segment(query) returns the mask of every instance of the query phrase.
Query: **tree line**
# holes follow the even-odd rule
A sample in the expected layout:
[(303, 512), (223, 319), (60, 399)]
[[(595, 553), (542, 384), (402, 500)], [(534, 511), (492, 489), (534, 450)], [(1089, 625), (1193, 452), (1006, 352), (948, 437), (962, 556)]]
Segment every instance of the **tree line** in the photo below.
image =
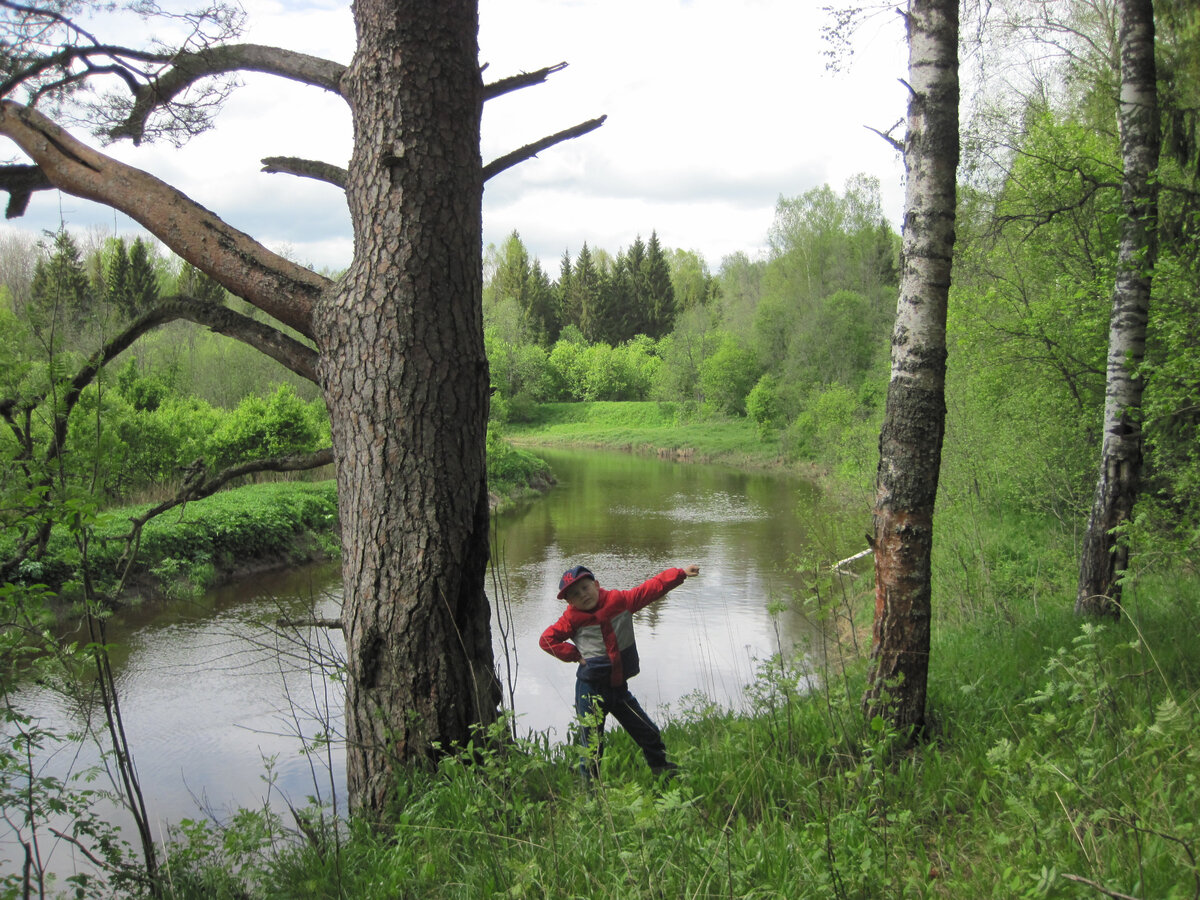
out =
[[(489, 277), (484, 290), (485, 339), (494, 389), (493, 418), (519, 420), (537, 402), (571, 400), (658, 400), (682, 403), (698, 415), (752, 416), (764, 437), (781, 435), (795, 459), (817, 454), (819, 426), (813, 419), (821, 405), (840, 404), (857, 423), (870, 419), (879, 405), (878, 377), (885, 363), (898, 274), (899, 237), (882, 212), (878, 180), (859, 175), (838, 190), (827, 184), (778, 202), (766, 255), (754, 260), (743, 253), (726, 258), (714, 274), (699, 253), (679, 249), (661, 250), (654, 233), (644, 249), (640, 240), (614, 254), (584, 246), (574, 260), (564, 253), (559, 281), (549, 282), (516, 233), (487, 253)], [(591, 334), (565, 314), (581, 281), (591, 285), (610, 321), (641, 324), (643, 329), (630, 336), (628, 323), (614, 332)], [(662, 284), (658, 291), (620, 291), (638, 259), (647, 285)], [(665, 331), (650, 326), (655, 309), (673, 311)]]

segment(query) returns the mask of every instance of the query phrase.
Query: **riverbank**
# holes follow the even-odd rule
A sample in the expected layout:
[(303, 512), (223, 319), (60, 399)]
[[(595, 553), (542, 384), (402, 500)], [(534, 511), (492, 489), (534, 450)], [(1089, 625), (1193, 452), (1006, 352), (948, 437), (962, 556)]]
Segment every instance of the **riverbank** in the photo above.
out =
[[(675, 713), (663, 733), (684, 774), (670, 786), (653, 782), (628, 736), (615, 728), (606, 751), (603, 781), (589, 792), (575, 780), (575, 750), (545, 736), (476, 755), (477, 766), (448, 760), (434, 773), (414, 772), (396, 788), (401, 821), (383, 837), (363, 828), (332, 851), (333, 835), (281, 855), (262, 845), (233, 860), (216, 852), (202, 870), (258, 898), (304, 891), (316, 896), (457, 898), (494, 895), (620, 897), (697, 896), (784, 898), (1193, 896), (1200, 887), (1194, 822), (1200, 821), (1200, 788), (1193, 774), (1200, 761), (1200, 673), (1192, 630), (1178, 627), (1200, 615), (1200, 594), (1194, 572), (1141, 570), (1126, 585), (1125, 616), (1101, 626), (1073, 615), (1074, 549), (1069, 528), (1024, 510), (985, 506), (972, 497), (939, 508), (926, 740), (907, 750), (882, 720), (862, 715), (866, 644), (844, 627), (831, 628), (827, 668), (813, 673), (804, 659), (772, 658), (749, 690), (755, 702), (746, 714), (731, 713), (699, 693)], [(689, 423), (666, 404), (573, 404), (548, 406), (534, 421), (509, 426), (508, 437), (519, 445), (601, 447), (668, 458), (777, 467), (786, 464), (778, 447), (761, 441), (746, 423)], [(835, 579), (813, 581), (818, 608), (839, 621), (869, 621), (869, 609), (848, 606)]]
[[(335, 557), (340, 554), (335, 483), (331, 480), (319, 482), (275, 482), (242, 486), (182, 505), (146, 522), (137, 540), (134, 561), (126, 563), (132, 520), (145, 514), (153, 504), (113, 508), (94, 515), (86, 544), (86, 566), (97, 592), (125, 599), (191, 599), (211, 587), (260, 571)], [(82, 581), (85, 559), (79, 543), (65, 527), (54, 529), (43, 558), (24, 562), (19, 571), (22, 583), (44, 585), (56, 594), (56, 607), (65, 608), (83, 598)]]
[(366, 827), (313, 832), (281, 851), (278, 834), (253, 817), (195, 831), (174, 848), (175, 897), (240, 896), (265, 900), (292, 896), (369, 898), (588, 897), (858, 898), (897, 897), (1191, 897), (1200, 881), (1195, 852), (1200, 790), (1196, 783), (1199, 669), (1190, 630), (1177, 627), (1200, 612), (1198, 597), (1161, 581), (1131, 587), (1129, 619), (1111, 626), (1081, 623), (1066, 605), (1014, 604), (1006, 613), (936, 628), (931, 655), (928, 738), (910, 750), (878, 719), (864, 718), (859, 702), (865, 682), (862, 660), (813, 673), (801, 659), (771, 659), (750, 688), (752, 709), (736, 715), (698, 693), (674, 713), (663, 734), (681, 775), (670, 784), (654, 781), (632, 741), (618, 728), (609, 736), (601, 780), (588, 788), (578, 781), (575, 749), (538, 734), (525, 741), (479, 741), (471, 764), (447, 758), (434, 772), (412, 771), (396, 787), (397, 823), (382, 833)]
[[(191, 599), (208, 589), (262, 572), (341, 556), (335, 480), (315, 482), (279, 481), (239, 486), (174, 508), (145, 523), (131, 564), (124, 563), (132, 521), (144, 515), (155, 504), (145, 503), (110, 508), (94, 515), (87, 544), (88, 567), (96, 590), (121, 602)], [(545, 462), (489, 433), (488, 450), (489, 505), (493, 513), (550, 490), (555, 479)], [(64, 526), (54, 529), (45, 553), (39, 560), (27, 560), (19, 566), (17, 582), (26, 585), (42, 584), (56, 595), (53, 605), (60, 613), (82, 599), (83, 560), (78, 542)], [(0, 537), (0, 558), (10, 555), (15, 536)]]
[(687, 404), (654, 401), (628, 402), (596, 401), (540, 404), (529, 409), (523, 421), (507, 423), (503, 429), (504, 437), (517, 447), (536, 446), (618, 450), (670, 460), (728, 465), (738, 468), (772, 470), (785, 469), (807, 478), (827, 478), (830, 472), (816, 463), (789, 458), (779, 431), (761, 433), (753, 422), (746, 418), (701, 419)]

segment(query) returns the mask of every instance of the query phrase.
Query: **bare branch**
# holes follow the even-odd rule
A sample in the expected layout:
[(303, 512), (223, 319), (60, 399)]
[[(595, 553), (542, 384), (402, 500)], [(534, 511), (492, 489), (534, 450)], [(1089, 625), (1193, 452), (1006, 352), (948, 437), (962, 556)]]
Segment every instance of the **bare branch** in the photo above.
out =
[(24, 215), (33, 192), (52, 189), (53, 186), (38, 166), (22, 165), (10, 165), (0, 167), (0, 189), (9, 193), (9, 202), (6, 209), (6, 218), (11, 219)]
[(549, 76), (566, 68), (567, 62), (562, 62), (531, 72), (510, 76), (484, 86), (484, 101), (507, 93), (537, 84), (544, 83)]
[(1099, 883), (1090, 879), (1077, 875), (1066, 873), (1062, 873), (1061, 877), (1069, 881), (1086, 885), (1103, 894), (1116, 900), (1138, 900), (1137, 897), (1112, 890), (1105, 887)]
[(528, 145), (496, 159), (483, 167), (482, 174), (485, 182), (495, 175), (525, 160), (535, 156), (541, 151), (564, 141), (582, 136), (600, 127), (608, 116), (602, 116), (595, 119), (589, 120)]
[(905, 121), (901, 118), (889, 128), (886, 132), (882, 132), (870, 126), (863, 126), (868, 130), (876, 134), (882, 138), (898, 152), (903, 153), (904, 149), (903, 142), (891, 136), (893, 131)]
[(160, 503), (139, 516), (130, 519), (135, 529), (118, 540), (136, 539), (136, 532), (152, 519), (177, 506), (212, 495), (230, 481), (246, 475), (269, 471), (274, 472), (305, 471), (333, 463), (333, 448), (327, 448), (310, 453), (292, 454), (249, 461), (230, 466), (209, 477), (205, 477), (206, 470), (201, 460), (197, 460), (188, 470), (188, 478), (175, 497)]
[(180, 505), (212, 495), (229, 482), (245, 475), (268, 471), (282, 472), (309, 470), (333, 463), (333, 448), (326, 448), (312, 453), (286, 455), (251, 461), (228, 467), (215, 475), (207, 478), (203, 460), (196, 460), (187, 470), (187, 480), (174, 497), (158, 504), (141, 515), (130, 519), (132, 527), (126, 535), (110, 539), (125, 542), (126, 546), (118, 566), (121, 570), (120, 583), (124, 585), (136, 560), (143, 528), (152, 519)]
[(270, 74), (317, 87), (341, 95), (340, 83), (346, 67), (341, 64), (318, 57), (274, 47), (254, 44), (232, 44), (210, 47), (176, 56), (172, 68), (152, 81), (139, 87), (133, 105), (123, 123), (116, 125), (107, 132), (110, 139), (129, 138), (136, 144), (142, 140), (149, 117), (156, 109), (169, 103), (201, 79), (241, 71), (251, 71)]
[(158, 178), (88, 147), (33, 109), (8, 101), (0, 101), (0, 134), (8, 137), (29, 155), (55, 187), (82, 198), (90, 199), (124, 212), (162, 240), (173, 251), (232, 292), (307, 337), (312, 337), (311, 315), (315, 304), (331, 281), (325, 277), (277, 255)]
[(267, 157), (262, 160), (263, 165), (262, 172), (288, 174), (315, 179), (345, 189), (348, 176), (347, 169), (324, 162), (293, 157)]

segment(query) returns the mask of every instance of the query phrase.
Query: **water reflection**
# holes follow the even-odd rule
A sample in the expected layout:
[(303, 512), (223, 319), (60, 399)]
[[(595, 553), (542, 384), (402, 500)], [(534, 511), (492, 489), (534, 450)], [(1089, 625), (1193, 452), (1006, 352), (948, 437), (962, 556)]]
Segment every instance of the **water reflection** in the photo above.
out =
[(561, 614), (562, 603), (555, 598), (559, 576), (568, 566), (583, 563), (593, 570), (602, 586), (630, 587), (668, 566), (699, 563), (701, 573), (637, 616), (642, 672), (630, 685), (645, 707), (669, 715), (682, 713), (688, 695), (698, 691), (722, 705), (738, 706), (759, 659), (812, 638), (812, 627), (791, 607), (774, 618), (767, 610), (771, 599), (790, 600), (798, 589), (793, 559), (807, 547), (809, 523), (815, 519), (820, 495), (809, 482), (768, 473), (752, 473), (721, 467), (669, 463), (618, 453), (543, 451), (560, 481), (549, 496), (499, 521), (496, 553), (512, 623), (510, 642), (516, 652), (515, 707), (522, 728), (566, 739), (572, 712), (574, 667), (539, 651), (539, 634)]

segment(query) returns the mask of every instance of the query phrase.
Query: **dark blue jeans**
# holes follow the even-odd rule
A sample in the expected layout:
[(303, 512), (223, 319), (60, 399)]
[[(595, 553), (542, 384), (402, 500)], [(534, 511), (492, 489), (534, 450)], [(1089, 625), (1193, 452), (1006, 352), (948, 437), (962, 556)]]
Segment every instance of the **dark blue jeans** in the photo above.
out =
[(618, 686), (590, 683), (581, 679), (576, 679), (576, 713), (580, 717), (579, 744), (585, 748), (590, 747), (595, 739), (595, 752), (587, 754), (580, 765), (581, 774), (595, 778), (599, 773), (599, 764), (604, 745), (604, 722), (607, 715), (612, 714), (638, 745), (651, 769), (657, 772), (670, 768), (660, 730), (644, 711), (630, 692), (626, 682)]

